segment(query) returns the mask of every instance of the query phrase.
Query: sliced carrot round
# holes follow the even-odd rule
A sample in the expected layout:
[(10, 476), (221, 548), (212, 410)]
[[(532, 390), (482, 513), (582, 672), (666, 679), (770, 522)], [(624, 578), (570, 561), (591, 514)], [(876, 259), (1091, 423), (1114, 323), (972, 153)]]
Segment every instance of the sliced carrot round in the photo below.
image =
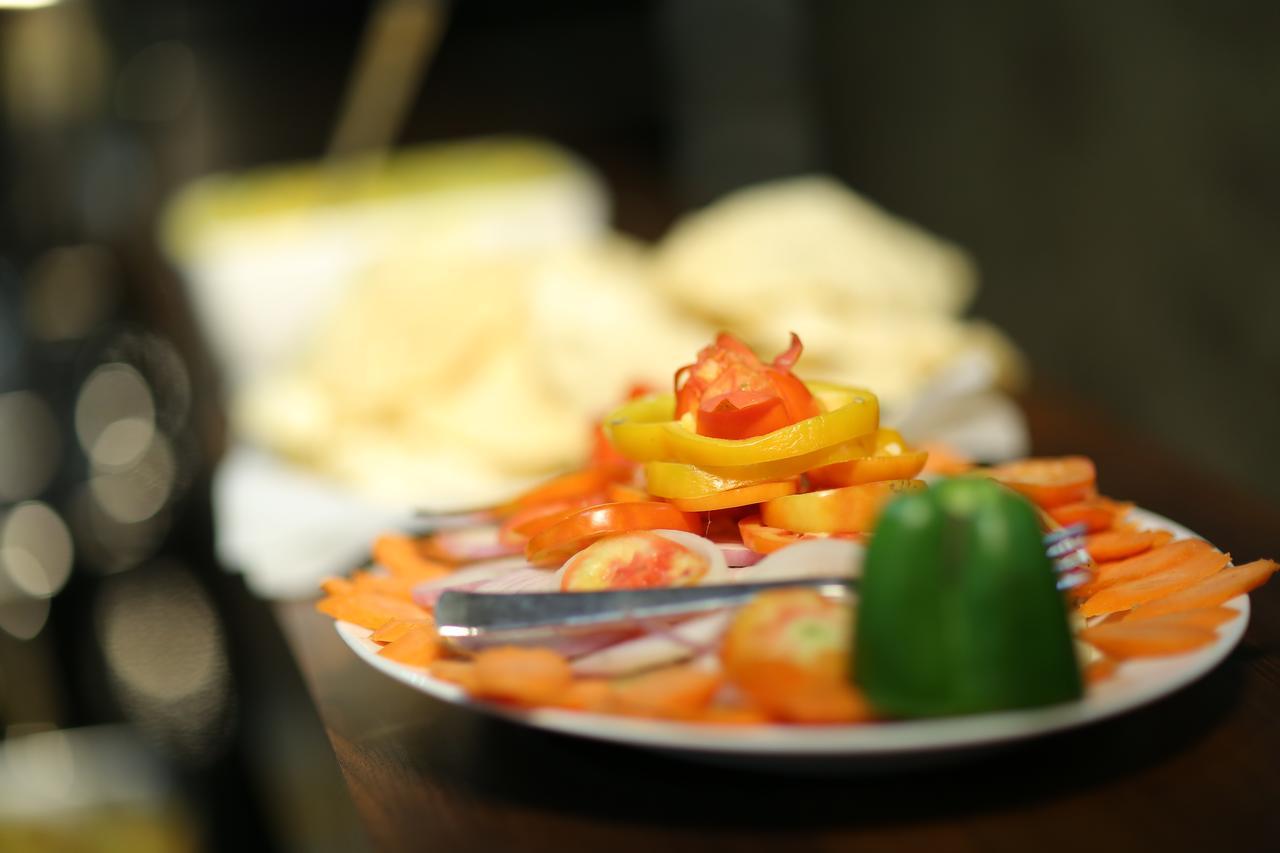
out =
[(998, 465), (987, 470), (988, 475), (1023, 494), (1041, 507), (1048, 509), (1096, 496), (1096, 470), (1093, 461), (1082, 455), (1056, 458), (1031, 458)]

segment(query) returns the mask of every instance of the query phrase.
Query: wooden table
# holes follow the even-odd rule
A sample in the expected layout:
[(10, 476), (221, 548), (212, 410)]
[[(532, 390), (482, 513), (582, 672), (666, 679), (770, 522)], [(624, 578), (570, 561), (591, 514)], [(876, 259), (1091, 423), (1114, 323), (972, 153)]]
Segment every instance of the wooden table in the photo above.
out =
[[(1077, 851), (1083, 850), (1280, 850), (1280, 581), (1254, 593), (1254, 616), (1241, 646), (1211, 675), (1155, 705), (1080, 731), (1064, 733), (957, 763), (893, 774), (800, 776), (710, 766), (644, 751), (538, 732), (439, 702), (392, 681), (359, 661), (308, 603), (278, 603), (276, 613), (321, 716), (358, 812), (376, 850), (699, 851), (716, 850)], [(1084, 452), (1098, 460), (1103, 490), (1175, 518), (1231, 551), (1239, 562), (1280, 552), (1280, 510), (1211, 477), (1058, 392), (1037, 392), (1025, 400), (1038, 454)]]

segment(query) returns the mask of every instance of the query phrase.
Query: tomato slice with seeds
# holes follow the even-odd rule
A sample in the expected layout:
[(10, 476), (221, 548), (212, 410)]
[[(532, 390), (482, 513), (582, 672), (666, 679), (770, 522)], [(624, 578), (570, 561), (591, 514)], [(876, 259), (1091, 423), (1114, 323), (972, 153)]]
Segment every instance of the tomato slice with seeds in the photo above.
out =
[(1082, 456), (1032, 458), (1006, 463), (987, 469), (986, 474), (1007, 486), (1019, 492), (1044, 509), (1051, 509), (1062, 505), (1096, 497), (1096, 469), (1091, 459)]
[(686, 546), (650, 531), (638, 531), (602, 537), (566, 561), (560, 584), (562, 591), (590, 591), (697, 585), (711, 569), (707, 559)]

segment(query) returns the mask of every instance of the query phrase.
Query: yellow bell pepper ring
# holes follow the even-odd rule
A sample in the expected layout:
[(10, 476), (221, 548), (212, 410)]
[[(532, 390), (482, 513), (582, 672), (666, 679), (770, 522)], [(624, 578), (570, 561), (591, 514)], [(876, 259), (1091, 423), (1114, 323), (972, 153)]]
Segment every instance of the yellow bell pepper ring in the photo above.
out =
[(835, 465), (865, 458), (875, 451), (874, 433), (809, 453), (774, 461), (742, 466), (705, 468), (678, 462), (651, 461), (644, 464), (643, 471), (646, 491), (652, 495), (672, 500), (700, 498), (726, 491), (795, 477), (823, 466)]
[(878, 398), (866, 390), (814, 382), (807, 384), (824, 412), (762, 435), (744, 439), (720, 439), (699, 435), (674, 418), (674, 397), (669, 394), (647, 397), (626, 404), (607, 417), (603, 425), (607, 436), (619, 453), (635, 462), (667, 461), (685, 463), (705, 468), (739, 468), (806, 455), (874, 432), (878, 428), (879, 413)]
[(675, 499), (671, 502), (678, 509), (684, 512), (707, 512), (753, 505), (772, 499), (784, 496), (793, 495), (798, 491), (799, 485), (796, 479), (766, 482), (723, 491), (700, 497), (683, 499)]

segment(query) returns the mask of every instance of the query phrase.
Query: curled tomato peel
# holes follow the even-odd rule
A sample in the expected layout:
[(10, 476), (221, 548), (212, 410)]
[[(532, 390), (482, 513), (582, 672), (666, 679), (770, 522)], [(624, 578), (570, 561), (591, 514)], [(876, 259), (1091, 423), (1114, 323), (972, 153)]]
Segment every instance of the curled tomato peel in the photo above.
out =
[(792, 332), (791, 346), (768, 367), (742, 342), (727, 332), (720, 332), (713, 344), (700, 350), (696, 363), (678, 369), (673, 380), (676, 405), (675, 415), (678, 420), (693, 412), (698, 434), (716, 438), (743, 439), (765, 434), (818, 413), (818, 407), (806, 386), (789, 372), (804, 350), (799, 337)]

